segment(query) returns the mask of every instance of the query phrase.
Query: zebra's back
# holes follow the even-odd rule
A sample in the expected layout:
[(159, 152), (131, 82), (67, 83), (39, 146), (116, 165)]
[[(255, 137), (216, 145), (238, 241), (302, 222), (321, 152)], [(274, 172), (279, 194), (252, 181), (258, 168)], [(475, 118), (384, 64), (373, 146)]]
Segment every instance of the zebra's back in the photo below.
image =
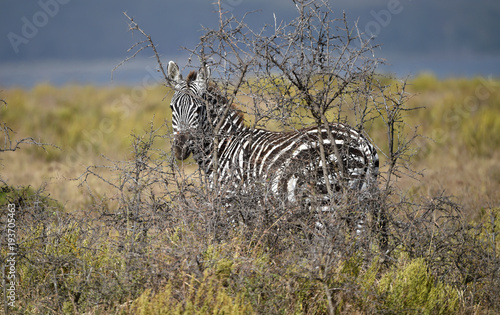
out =
[[(247, 129), (242, 131), (237, 135), (231, 135), (223, 138), (218, 147), (218, 154), (220, 158), (219, 171), (221, 183), (229, 184), (234, 189), (252, 189), (257, 185), (266, 187), (276, 196), (283, 196), (292, 202), (296, 202), (301, 190), (307, 189), (309, 193), (327, 195), (327, 178), (334, 192), (339, 192), (345, 188), (355, 190), (363, 190), (374, 181), (378, 172), (379, 162), (376, 150), (364, 136), (350, 127), (338, 123), (329, 125), (330, 133), (325, 127), (313, 127), (287, 132), (275, 132), (259, 129)], [(324, 155), (324, 161), (321, 153), (320, 138), (323, 145)], [(326, 161), (326, 168), (322, 165)], [(328, 172), (325, 176), (324, 169)]]

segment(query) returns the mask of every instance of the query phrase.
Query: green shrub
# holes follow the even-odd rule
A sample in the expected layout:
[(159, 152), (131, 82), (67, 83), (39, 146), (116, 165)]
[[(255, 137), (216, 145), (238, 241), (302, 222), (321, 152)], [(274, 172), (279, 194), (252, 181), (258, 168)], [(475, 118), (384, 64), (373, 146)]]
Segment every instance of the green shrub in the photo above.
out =
[(429, 273), (424, 259), (420, 258), (411, 261), (383, 275), (378, 284), (378, 292), (383, 298), (382, 310), (387, 310), (394, 313), (413, 313), (413, 312), (425, 314), (456, 314), (459, 304), (459, 296), (456, 290), (450, 286), (441, 282)]
[[(201, 279), (197, 280), (194, 276), (191, 276), (191, 280), (179, 287), (174, 288), (171, 282), (154, 295), (149, 288), (131, 304), (131, 309), (134, 314), (235, 314), (253, 314), (254, 312), (251, 306), (245, 299), (243, 294), (231, 295), (222, 283), (216, 274), (206, 271)], [(189, 274), (184, 277), (189, 279)]]

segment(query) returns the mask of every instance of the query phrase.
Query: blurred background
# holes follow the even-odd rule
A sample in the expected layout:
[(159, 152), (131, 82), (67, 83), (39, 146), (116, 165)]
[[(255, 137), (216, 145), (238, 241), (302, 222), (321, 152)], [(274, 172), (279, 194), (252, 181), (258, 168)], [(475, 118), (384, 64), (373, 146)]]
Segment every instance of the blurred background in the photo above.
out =
[[(128, 32), (128, 21), (122, 12), (126, 12), (153, 38), (165, 63), (172, 59), (181, 64), (186, 61), (187, 53), (182, 47), (193, 48), (198, 42), (203, 26), (214, 27), (218, 21), (217, 6), (213, 0), (164, 1), (156, 0), (135, 1), (131, 0), (44, 0), (34, 1), (0, 0), (0, 87), (32, 87), (38, 83), (45, 82), (58, 86), (68, 83), (89, 83), (98, 85), (131, 84), (140, 84), (145, 74), (157, 67), (150, 50), (138, 56), (137, 60), (119, 68), (111, 78), (112, 69), (122, 60), (131, 54), (126, 51), (132, 44), (142, 39)], [(496, 0), (469, 1), (465, 0), (445, 1), (419, 0), (339, 0), (330, 2), (331, 7), (341, 15), (344, 10), (350, 23), (357, 23), (361, 31), (376, 37), (374, 43), (382, 45), (377, 51), (378, 57), (387, 59), (388, 64), (379, 71), (393, 73), (400, 77), (412, 76), (425, 72), (431, 72), (439, 78), (485, 76), (500, 77), (500, 2)], [(223, 9), (240, 17), (247, 12), (252, 12), (247, 21), (255, 28), (274, 23), (273, 13), (278, 21), (289, 21), (297, 14), (292, 0), (222, 0)]]

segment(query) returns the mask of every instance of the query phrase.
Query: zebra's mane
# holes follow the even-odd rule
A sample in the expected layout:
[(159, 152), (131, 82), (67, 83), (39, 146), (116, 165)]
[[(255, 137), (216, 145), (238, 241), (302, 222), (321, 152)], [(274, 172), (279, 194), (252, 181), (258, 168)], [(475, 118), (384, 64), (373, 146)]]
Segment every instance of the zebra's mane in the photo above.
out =
[[(226, 107), (229, 102), (228, 98), (221, 93), (219, 88), (217, 84), (212, 80), (208, 80), (206, 89), (206, 93), (218, 104), (224, 104)], [(242, 112), (238, 110), (234, 103), (231, 103), (230, 108), (230, 112), (234, 113), (239, 119), (236, 124), (241, 124), (246, 127), (248, 127), (244, 122), (244, 116)], [(189, 88), (190, 84), (196, 80), (198, 75), (198, 71), (192, 70), (187, 76), (185, 81), (188, 88)]]
[(197, 72), (194, 70), (192, 70), (188, 75), (186, 79), (186, 84), (189, 88), (189, 86), (191, 82), (196, 80), (197, 76)]
[[(239, 119), (238, 118), (237, 124), (241, 124), (246, 127), (248, 127), (244, 122), (244, 116), (242, 112), (238, 109), (237, 108), (233, 102), (229, 105), (228, 105), (229, 101), (226, 96), (222, 95), (219, 88), (217, 84), (211, 80), (210, 80), (207, 85), (206, 93), (215, 99), (218, 104), (224, 104), (225, 106), (230, 106), (230, 113), (234, 113)], [(194, 73), (194, 77), (196, 77), (197, 73)], [(189, 77), (192, 73), (191, 72), (188, 76), (189, 79)]]

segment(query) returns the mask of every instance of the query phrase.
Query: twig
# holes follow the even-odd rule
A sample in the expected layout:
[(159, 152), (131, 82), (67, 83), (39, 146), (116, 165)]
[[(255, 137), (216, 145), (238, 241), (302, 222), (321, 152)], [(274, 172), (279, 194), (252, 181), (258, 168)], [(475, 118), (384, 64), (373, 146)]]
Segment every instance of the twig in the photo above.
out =
[(0, 148), (0, 152), (13, 151), (20, 149), (22, 144), (30, 144), (35, 145), (41, 147), (45, 152), (47, 146), (50, 146), (59, 149), (61, 148), (53, 144), (45, 143), (39, 141), (34, 139), (33, 137), (29, 137), (23, 138), (19, 140), (12, 140), (10, 134), (14, 131), (4, 123), (2, 123), (1, 131), (4, 135), (4, 142), (3, 147)]
[[(154, 44), (150, 35), (146, 34), (144, 30), (135, 22), (133, 18), (129, 16), (126, 12), (122, 13), (128, 18), (130, 22), (129, 29), (131, 31), (137, 31), (145, 37), (146, 39), (142, 41), (136, 43), (129, 48), (128, 53), (138, 46), (140, 47), (133, 55), (128, 57), (120, 62), (112, 71), (112, 77), (115, 70), (130, 60), (136, 57), (138, 53), (147, 48), (151, 47), (153, 51), (160, 70), (166, 82), (170, 84), (170, 82), (163, 66), (158, 52), (155, 44)], [(140, 46), (146, 43), (148, 43), (146, 46)]]

